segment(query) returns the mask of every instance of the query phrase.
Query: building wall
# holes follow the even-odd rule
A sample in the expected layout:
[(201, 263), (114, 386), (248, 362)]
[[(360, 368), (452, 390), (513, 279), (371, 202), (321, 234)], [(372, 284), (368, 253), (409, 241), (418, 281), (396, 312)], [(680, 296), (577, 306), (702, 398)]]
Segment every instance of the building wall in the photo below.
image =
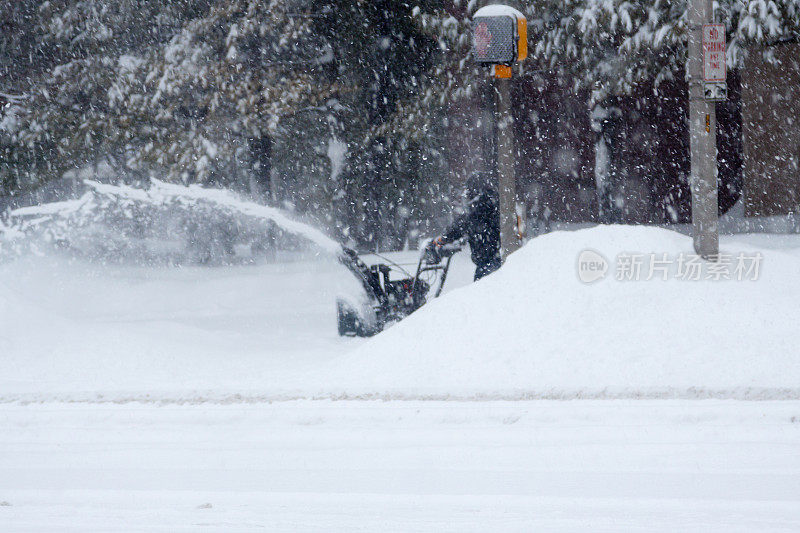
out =
[[(749, 217), (786, 215), (800, 211), (800, 43), (787, 43), (772, 46), (767, 49), (752, 49), (746, 58), (742, 78), (744, 163), (745, 188), (745, 215)], [(772, 58), (771, 62), (764, 59), (766, 55)]]
[[(515, 77), (512, 91), (515, 137), (517, 190), (531, 224), (546, 228), (549, 222), (589, 223), (600, 221), (595, 178), (595, 143), (597, 134), (592, 128), (588, 92), (574, 90), (569, 80), (560, 80), (544, 71)], [(685, 223), (690, 221), (691, 201), (688, 183), (689, 167), (688, 101), (686, 83), (679, 75), (676, 80), (658, 85), (643, 84), (630, 95), (611, 99), (603, 105), (611, 111), (605, 125), (611, 162), (609, 173), (614, 197), (620, 204), (609, 222), (624, 223)], [(473, 169), (493, 168), (491, 139), (486, 130), (487, 117), (491, 121), (491, 91), (488, 98), (479, 88), (473, 98), (450, 103), (448, 156), (455, 183), (461, 180)], [(741, 196), (742, 184), (740, 89), (738, 73), (729, 74), (729, 101), (717, 104), (720, 190), (720, 213), (727, 211)]]

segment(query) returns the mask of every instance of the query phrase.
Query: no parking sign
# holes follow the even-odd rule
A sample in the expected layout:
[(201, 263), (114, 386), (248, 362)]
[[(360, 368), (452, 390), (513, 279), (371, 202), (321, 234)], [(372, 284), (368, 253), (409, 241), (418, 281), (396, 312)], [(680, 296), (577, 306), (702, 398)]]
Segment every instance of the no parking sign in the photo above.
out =
[(703, 95), (706, 100), (716, 101), (727, 99), (726, 69), (725, 54), (726, 43), (725, 34), (725, 24), (714, 24), (704, 24), (702, 30), (703, 75), (704, 87)]

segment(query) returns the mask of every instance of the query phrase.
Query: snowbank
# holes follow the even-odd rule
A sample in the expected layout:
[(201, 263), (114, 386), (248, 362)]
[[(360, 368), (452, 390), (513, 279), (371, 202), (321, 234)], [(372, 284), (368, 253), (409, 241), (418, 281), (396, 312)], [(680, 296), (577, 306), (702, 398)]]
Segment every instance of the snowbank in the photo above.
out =
[[(76, 401), (235, 402), (311, 398), (441, 399), (682, 398), (800, 399), (800, 363), (796, 319), (798, 302), (797, 265), (800, 258), (800, 236), (738, 236), (722, 238), (724, 253), (763, 254), (757, 281), (684, 281), (670, 273), (667, 280), (617, 281), (615, 265), (621, 252), (666, 254), (670, 259), (692, 251), (690, 238), (658, 228), (609, 226), (540, 236), (513, 255), (501, 270), (472, 285), (469, 255), (458, 253), (445, 295), (369, 341), (337, 337), (334, 298), (348, 282), (357, 285), (353, 277), (330, 256), (304, 262), (211, 268), (126, 267), (47, 257), (26, 257), (0, 266), (0, 402), (61, 400)], [(580, 251), (593, 249), (611, 263), (605, 279), (589, 284), (579, 281), (576, 269)], [(391, 255), (399, 263), (412, 263), (416, 253)]]
[[(328, 376), (328, 383), (336, 383), (344, 395), (373, 394), (379, 397), (524, 397), (723, 397), (756, 398), (797, 397), (800, 384), (797, 315), (798, 297), (797, 266), (800, 255), (797, 249), (759, 250), (734, 237), (723, 242), (723, 253), (753, 257), (763, 254), (757, 280), (678, 280), (675, 263), (665, 280), (617, 281), (614, 261), (621, 254), (667, 254), (667, 260), (692, 253), (691, 238), (666, 230), (648, 227), (605, 226), (573, 232), (558, 232), (536, 238), (512, 256), (499, 272), (437, 300), (339, 360)], [(595, 249), (611, 263), (606, 278), (587, 285), (577, 278), (577, 260), (581, 250)], [(642, 279), (650, 274), (644, 265)]]

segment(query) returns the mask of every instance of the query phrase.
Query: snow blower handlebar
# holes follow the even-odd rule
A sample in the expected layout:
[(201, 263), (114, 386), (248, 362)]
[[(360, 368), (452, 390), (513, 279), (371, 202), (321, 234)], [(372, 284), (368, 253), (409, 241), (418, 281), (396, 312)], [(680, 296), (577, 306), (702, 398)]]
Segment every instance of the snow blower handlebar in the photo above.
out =
[[(420, 280), (423, 273), (431, 271), (439, 271), (439, 282), (434, 297), (439, 297), (442, 291), (449, 269), (452, 256), (462, 249), (460, 243), (452, 243), (443, 245), (435, 244), (435, 241), (431, 241), (424, 249), (420, 257), (416, 274), (414, 278), (415, 287)], [(444, 259), (444, 264), (441, 263)]]

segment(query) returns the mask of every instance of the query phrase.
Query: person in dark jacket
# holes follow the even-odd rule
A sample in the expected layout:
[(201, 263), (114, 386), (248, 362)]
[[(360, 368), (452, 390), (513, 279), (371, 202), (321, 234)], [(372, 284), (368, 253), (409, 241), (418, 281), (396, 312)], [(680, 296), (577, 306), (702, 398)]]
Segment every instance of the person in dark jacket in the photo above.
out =
[(442, 246), (466, 237), (469, 243), (471, 251), (471, 257), (476, 266), (474, 278), (476, 281), (501, 267), (500, 246), (500, 223), (497, 193), (490, 183), (487, 175), (480, 173), (473, 173), (467, 181), (465, 192), (468, 206), (466, 213), (458, 217), (442, 236), (435, 239), (428, 245), (433, 251)]

